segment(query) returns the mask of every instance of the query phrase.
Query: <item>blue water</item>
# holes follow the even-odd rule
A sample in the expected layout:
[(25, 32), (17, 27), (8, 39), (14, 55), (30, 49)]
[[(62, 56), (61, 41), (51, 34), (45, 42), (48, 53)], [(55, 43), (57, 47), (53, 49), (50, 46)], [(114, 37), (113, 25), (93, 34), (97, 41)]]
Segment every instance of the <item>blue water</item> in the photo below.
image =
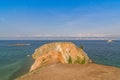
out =
[[(34, 61), (31, 57), (26, 55), (31, 55), (33, 54), (35, 49), (42, 45), (46, 43), (52, 42), (56, 42), (58, 41), (50, 40), (52, 41), (46, 40), (1, 40), (0, 43), (0, 80), (12, 80), (17, 77), (21, 75), (21, 74), (25, 74), (27, 72)], [(93, 61), (93, 62), (101, 64), (109, 65), (117, 67), (120, 67), (120, 41), (117, 40), (112, 42), (113, 43), (107, 43), (107, 41), (103, 40), (67, 40), (74, 43), (79, 47), (82, 45), (85, 51), (88, 55)], [(12, 44), (18, 44), (16, 43), (28, 44), (32, 44), (28, 46), (8, 46)]]

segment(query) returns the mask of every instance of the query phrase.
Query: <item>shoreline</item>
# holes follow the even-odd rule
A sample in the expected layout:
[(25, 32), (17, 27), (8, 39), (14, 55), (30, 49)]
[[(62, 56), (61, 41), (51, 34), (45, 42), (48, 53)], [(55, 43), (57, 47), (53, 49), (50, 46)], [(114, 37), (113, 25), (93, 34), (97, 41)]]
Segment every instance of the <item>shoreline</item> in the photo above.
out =
[(28, 73), (31, 66), (34, 62), (34, 60), (31, 56), (27, 56), (26, 61), (27, 62), (23, 64), (22, 67), (11, 75), (8, 80), (12, 80), (16, 79), (16, 78), (26, 74)]

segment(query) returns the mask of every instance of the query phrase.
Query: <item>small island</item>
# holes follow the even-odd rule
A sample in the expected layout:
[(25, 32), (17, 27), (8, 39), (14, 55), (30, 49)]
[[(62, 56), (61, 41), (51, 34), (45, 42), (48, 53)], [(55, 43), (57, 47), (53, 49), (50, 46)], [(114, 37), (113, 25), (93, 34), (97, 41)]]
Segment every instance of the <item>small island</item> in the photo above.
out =
[(10, 44), (12, 45), (8, 45), (11, 46), (29, 46), (31, 44)]

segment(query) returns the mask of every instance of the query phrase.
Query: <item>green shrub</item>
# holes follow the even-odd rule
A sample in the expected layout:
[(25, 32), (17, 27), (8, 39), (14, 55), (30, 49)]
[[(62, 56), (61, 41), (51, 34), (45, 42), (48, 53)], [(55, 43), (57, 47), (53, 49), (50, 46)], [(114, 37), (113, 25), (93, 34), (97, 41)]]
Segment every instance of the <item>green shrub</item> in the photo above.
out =
[(81, 59), (78, 55), (77, 58), (74, 62), (76, 65), (76, 63), (81, 64), (85, 64), (85, 57), (81, 62)]
[(84, 49), (83, 45), (81, 45), (80, 48), (83, 49)]
[(81, 64), (85, 64), (85, 57), (81, 62)]
[(80, 65), (80, 57), (78, 55), (77, 58), (74, 62), (75, 63), (79, 63)]
[(72, 64), (72, 60), (71, 56), (69, 56), (68, 63), (71, 64)]

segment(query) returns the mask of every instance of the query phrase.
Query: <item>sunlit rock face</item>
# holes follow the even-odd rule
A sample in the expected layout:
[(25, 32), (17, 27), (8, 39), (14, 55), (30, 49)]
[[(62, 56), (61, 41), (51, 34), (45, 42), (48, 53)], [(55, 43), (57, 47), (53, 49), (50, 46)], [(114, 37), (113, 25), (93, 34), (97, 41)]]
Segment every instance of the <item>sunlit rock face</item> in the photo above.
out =
[(52, 43), (44, 44), (44, 45), (36, 49), (33, 55), (32, 56), (35, 60), (34, 64), (32, 65), (30, 71), (32, 71), (45, 65), (53, 64), (57, 63), (61, 63), (65, 64), (66, 63), (73, 64), (77, 63), (82, 64), (90, 63), (92, 61), (88, 58), (87, 54), (82, 50), (84, 49), (79, 48), (74, 44), (71, 42), (54, 42)]

